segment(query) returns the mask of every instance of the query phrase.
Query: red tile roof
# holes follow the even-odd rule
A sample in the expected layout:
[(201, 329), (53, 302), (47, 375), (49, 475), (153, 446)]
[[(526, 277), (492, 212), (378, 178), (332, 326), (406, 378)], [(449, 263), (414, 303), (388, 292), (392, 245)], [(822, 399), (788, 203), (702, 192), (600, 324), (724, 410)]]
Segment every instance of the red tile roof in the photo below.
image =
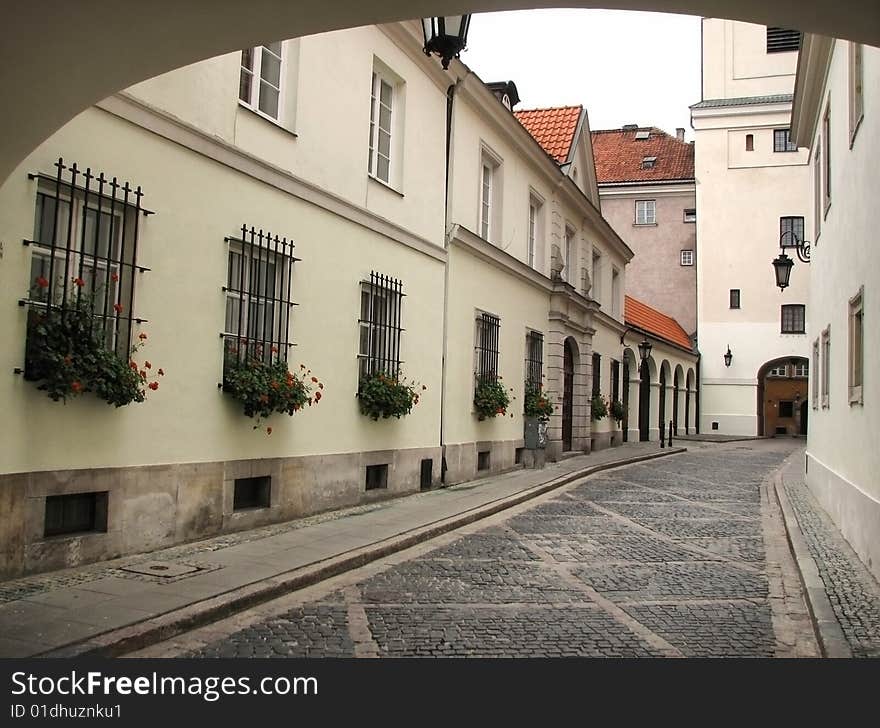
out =
[(626, 324), (637, 327), (659, 338), (691, 351), (693, 347), (687, 334), (676, 320), (638, 300), (626, 294), (625, 299), (625, 320)]
[[(653, 127), (644, 127), (637, 129), (633, 128), (593, 131), (592, 143), (598, 183), (632, 182), (694, 179), (694, 146)], [(642, 163), (645, 157), (657, 157), (653, 168), (642, 169)], [(636, 131), (649, 132), (649, 138), (645, 140), (636, 140)]]
[(583, 109), (581, 105), (540, 109), (514, 111), (514, 115), (544, 150), (560, 164), (567, 162)]

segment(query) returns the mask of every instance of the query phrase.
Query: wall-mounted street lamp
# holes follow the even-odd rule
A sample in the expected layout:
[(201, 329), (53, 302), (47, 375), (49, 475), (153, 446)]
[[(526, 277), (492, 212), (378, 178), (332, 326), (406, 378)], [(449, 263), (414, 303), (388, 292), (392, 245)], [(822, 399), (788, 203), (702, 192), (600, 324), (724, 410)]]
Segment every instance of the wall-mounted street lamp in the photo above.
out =
[(471, 15), (461, 15), (430, 17), (422, 19), (424, 38), (424, 51), (426, 55), (436, 54), (440, 57), (442, 66), (446, 70), (453, 58), (457, 58), (466, 45), (467, 37)]
[(640, 357), (643, 362), (646, 362), (650, 356), (652, 349), (652, 344), (645, 338), (642, 342), (638, 344), (638, 348)]
[(799, 260), (805, 263), (810, 263), (810, 242), (799, 239), (793, 230), (785, 230), (780, 237), (780, 247), (782, 251), (779, 256), (772, 261), (776, 279), (776, 284), (782, 291), (789, 285), (791, 270), (794, 265), (794, 260), (785, 253), (785, 249), (794, 249)]
[(726, 353), (722, 356), (726, 367), (730, 367), (731, 365), (733, 356), (731, 351), (729, 345), (728, 345)]

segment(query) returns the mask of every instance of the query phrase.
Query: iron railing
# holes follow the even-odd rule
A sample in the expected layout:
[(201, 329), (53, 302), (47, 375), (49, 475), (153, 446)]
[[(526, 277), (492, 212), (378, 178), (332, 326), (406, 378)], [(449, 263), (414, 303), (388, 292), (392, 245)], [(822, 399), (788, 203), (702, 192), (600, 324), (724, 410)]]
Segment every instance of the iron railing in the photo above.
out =
[(499, 364), (500, 318), (488, 313), (481, 313), (476, 320), (475, 375), (478, 381), (495, 381), (498, 377)]
[(361, 313), (358, 321), (360, 329), (360, 341), (358, 357), (360, 379), (381, 373), (395, 378), (400, 371), (402, 363), (401, 356), (402, 312), (403, 286), (401, 280), (372, 271), (369, 280), (361, 281)]
[(525, 385), (526, 391), (534, 391), (540, 388), (542, 384), (543, 374), (543, 334), (535, 331), (529, 331), (526, 337), (525, 380)]

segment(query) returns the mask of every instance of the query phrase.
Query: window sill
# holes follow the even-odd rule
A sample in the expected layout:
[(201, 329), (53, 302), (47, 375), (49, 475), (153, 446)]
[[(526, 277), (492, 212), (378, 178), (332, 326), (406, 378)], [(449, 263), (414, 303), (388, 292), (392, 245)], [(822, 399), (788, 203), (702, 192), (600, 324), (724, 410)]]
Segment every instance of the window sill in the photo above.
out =
[(801, 336), (806, 334), (806, 332), (804, 331), (780, 331), (781, 335), (786, 335)]
[(295, 132), (281, 124), (282, 123), (278, 120), (253, 107), (240, 99), (239, 98), (238, 103), (239, 108), (243, 109), (251, 113), (276, 127), (280, 130), (288, 134), (294, 138), (298, 138), (298, 136)]
[(654, 222), (655, 223), (633, 223), (633, 227), (654, 227), (658, 226), (658, 223)]
[(850, 388), (849, 397), (849, 406), (863, 406), (862, 386)]
[(404, 193), (400, 191), (388, 183), (380, 179), (374, 175), (368, 173), (368, 177), (370, 180), (383, 187), (402, 198), (405, 197)]

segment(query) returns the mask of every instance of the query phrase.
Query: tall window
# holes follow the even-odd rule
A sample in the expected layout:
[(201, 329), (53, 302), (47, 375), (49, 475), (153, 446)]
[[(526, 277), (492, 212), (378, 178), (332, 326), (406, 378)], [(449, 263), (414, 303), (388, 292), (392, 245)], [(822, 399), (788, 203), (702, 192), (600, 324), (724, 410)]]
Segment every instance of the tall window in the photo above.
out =
[(820, 363), (819, 359), (820, 345), (818, 337), (813, 343), (812, 348), (812, 364), (811, 366), (813, 374), (811, 381), (811, 387), (812, 409), (818, 409), (819, 405), (819, 381)]
[(797, 147), (791, 138), (790, 128), (783, 129), (774, 129), (774, 152), (797, 152)]
[(635, 225), (651, 225), (656, 224), (656, 200), (637, 200), (635, 203)]
[(680, 266), (694, 266), (694, 251), (689, 249), (680, 251)]
[(611, 361), (611, 395), (612, 401), (620, 401), (620, 362), (613, 359)]
[(500, 317), (487, 313), (479, 313), (476, 319), (475, 354), (475, 375), (478, 382), (485, 381), (495, 381), (498, 377), (500, 348)]
[(823, 144), (822, 153), (823, 163), (822, 167), (823, 177), (824, 203), (824, 212), (826, 215), (831, 203), (831, 165), (830, 142), (831, 107), (829, 99), (823, 119)]
[(404, 295), (401, 281), (383, 274), (371, 272), (369, 280), (361, 281), (361, 296), (359, 326), (360, 330), (359, 349), (359, 374), (360, 378), (381, 373), (395, 377), (399, 372), (401, 364), (402, 302)]
[(786, 333), (801, 334), (805, 333), (805, 306), (801, 304), (789, 304), (781, 306), (781, 332)]
[(741, 309), (741, 293), (740, 289), (729, 289), (729, 309)]
[(853, 145), (858, 128), (864, 115), (864, 99), (863, 86), (864, 82), (863, 59), (863, 45), (853, 42), (849, 42), (849, 116), (850, 148)]
[(527, 253), (527, 262), (529, 266), (534, 268), (536, 264), (536, 252), (540, 245), (542, 234), (542, 201), (534, 195), (530, 195), (529, 206)]
[(862, 391), (863, 381), (864, 345), (863, 334), (863, 286), (859, 291), (849, 302), (848, 372), (849, 404), (863, 404), (863, 395)]
[[(501, 166), (501, 161), (484, 148), (481, 155), (479, 209), (479, 233), (482, 238), (490, 242), (497, 242), (499, 237), (500, 217)], [(535, 235), (539, 233), (537, 214), (540, 210), (536, 210), (535, 226)], [(529, 234), (532, 232), (530, 225)], [(532, 212), (530, 208), (530, 217)]]
[(767, 53), (773, 53), (793, 51), (799, 50), (801, 41), (801, 35), (800, 31), (793, 29), (781, 27), (767, 27), (766, 32), (766, 49)]
[(592, 255), (591, 278), (592, 286), (591, 295), (594, 300), (601, 303), (602, 291), (601, 279), (602, 267), (602, 255), (594, 249)]
[(242, 50), (241, 59), (239, 97), (241, 101), (273, 119), (279, 119), (282, 79), (283, 54), (281, 41)]
[(813, 176), (814, 206), (814, 241), (818, 241), (821, 231), (822, 209), (822, 181), (821, 177), (822, 173), (821, 158), (822, 140), (820, 136), (815, 149)]
[(372, 78), (368, 172), (377, 179), (390, 184), (392, 172), (392, 129), (395, 105), (395, 85), (393, 81), (379, 70), (373, 69)]
[(801, 216), (788, 216), (784, 217), (780, 217), (780, 244), (782, 248), (797, 247), (797, 241), (804, 241), (804, 218)]
[(565, 230), (565, 240), (564, 279), (572, 285), (576, 285), (577, 279), (575, 268), (577, 258), (577, 254), (575, 238), (575, 231), (566, 225)]
[(754, 151), (754, 134), (749, 133), (745, 135), (745, 151)]
[(592, 396), (595, 397), (601, 395), (601, 355), (597, 353), (593, 353), (592, 358)]
[(830, 350), (831, 346), (830, 335), (830, 324), (821, 334), (821, 392), (821, 405), (823, 409), (830, 407)]
[(142, 191), (126, 182), (121, 184), (103, 174), (93, 175), (90, 170), (80, 171), (75, 163), (69, 167), (59, 158), (54, 175), (32, 174), (37, 183), (33, 240), (24, 241), (32, 249), (29, 287), (27, 340), (24, 375), (30, 379), (42, 379), (42, 372), (38, 371), (39, 352), (33, 350), (39, 337), (35, 328), (39, 315), (87, 306), (94, 326), (98, 327), (105, 346), (127, 360), (132, 344), (132, 322), (141, 322), (134, 314), (136, 272), (147, 270), (137, 265), (138, 232), (142, 216), (153, 214), (141, 207)]
[(223, 336), (225, 344), (224, 371), (234, 362), (252, 357), (267, 362), (286, 360), (291, 343), (289, 337), (290, 320), (292, 305), (292, 274), (294, 245), (284, 237), (242, 226), (239, 238), (227, 238), (228, 248), (227, 280), (224, 289), (226, 296), (225, 326)]
[(535, 331), (529, 331), (526, 336), (525, 349), (526, 354), (525, 361), (525, 385), (526, 391), (534, 391), (541, 388), (543, 375), (543, 334)]
[(618, 316), (620, 313), (621, 289), (620, 279), (621, 281), (620, 273), (616, 268), (612, 268), (612, 297), (611, 308), (613, 316)]

